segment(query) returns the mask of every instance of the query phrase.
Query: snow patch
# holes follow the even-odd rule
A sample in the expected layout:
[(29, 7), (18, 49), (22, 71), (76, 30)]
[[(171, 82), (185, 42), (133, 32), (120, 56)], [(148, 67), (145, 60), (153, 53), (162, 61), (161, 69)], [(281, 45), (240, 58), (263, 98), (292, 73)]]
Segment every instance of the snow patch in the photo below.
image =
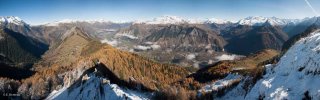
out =
[(270, 83), (272, 82), (274, 78), (272, 78), (268, 80), (263, 80), (262, 83), (265, 87), (270, 88), (271, 88), (272, 84)]
[(275, 99), (276, 100), (282, 100), (286, 99), (288, 95), (287, 91), (280, 87), (281, 88), (277, 88), (275, 92), (274, 90), (274, 92), (270, 94), (270, 97)]

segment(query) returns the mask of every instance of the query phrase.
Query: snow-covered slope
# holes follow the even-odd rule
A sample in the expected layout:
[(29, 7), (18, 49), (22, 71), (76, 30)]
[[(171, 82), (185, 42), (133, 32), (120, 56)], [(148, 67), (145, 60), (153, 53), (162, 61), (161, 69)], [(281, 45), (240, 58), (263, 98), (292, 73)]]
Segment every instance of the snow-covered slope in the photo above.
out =
[(69, 87), (64, 87), (58, 90), (55, 90), (49, 94), (49, 96), (45, 99), (50, 100), (99, 100), (147, 100), (151, 98), (151, 94), (149, 93), (144, 93), (120, 87), (118, 85), (110, 83), (108, 79), (100, 77), (93, 73), (91, 73), (91, 74), (83, 76), (80, 80)]
[(296, 100), (300, 100), (304, 98), (320, 99), (320, 86), (319, 88), (320, 78), (319, 76), (320, 74), (320, 29), (308, 35), (310, 36), (301, 39), (293, 45), (281, 59), (277, 65), (273, 66), (267, 66), (267, 73), (263, 77), (263, 79), (259, 80), (251, 90), (246, 97), (246, 99), (256, 99), (260, 98), (269, 99), (283, 99)]
[(0, 26), (2, 24), (6, 24), (10, 23), (18, 25), (25, 25), (26, 24), (23, 20), (18, 17), (14, 16), (5, 16), (7, 17), (0, 16)]

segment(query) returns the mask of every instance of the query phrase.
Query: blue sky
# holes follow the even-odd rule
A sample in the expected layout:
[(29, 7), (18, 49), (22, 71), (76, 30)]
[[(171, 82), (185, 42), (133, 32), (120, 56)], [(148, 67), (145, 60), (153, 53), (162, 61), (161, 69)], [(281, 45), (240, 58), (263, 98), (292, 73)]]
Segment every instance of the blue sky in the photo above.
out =
[[(28, 23), (37, 24), (55, 21), (65, 19), (91, 20), (98, 19), (102, 19), (114, 21), (129, 21), (137, 19), (150, 19), (164, 15), (170, 15), (179, 16), (185, 18), (216, 18), (236, 20), (250, 16), (264, 16), (269, 17), (273, 16), (283, 18), (300, 18), (316, 16), (316, 15), (306, 3), (305, 0), (0, 0), (0, 16), (18, 16)], [(320, 0), (308, 0), (317, 12), (320, 11)]]

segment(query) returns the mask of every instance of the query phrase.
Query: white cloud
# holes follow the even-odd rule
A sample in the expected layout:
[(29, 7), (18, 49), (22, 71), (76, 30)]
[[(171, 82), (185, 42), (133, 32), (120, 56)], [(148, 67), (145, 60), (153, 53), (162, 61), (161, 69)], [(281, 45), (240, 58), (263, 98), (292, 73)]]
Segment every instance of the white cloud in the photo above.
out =
[(110, 41), (106, 39), (102, 40), (101, 39), (101, 43), (106, 43), (112, 45), (112, 46), (116, 46), (118, 43), (118, 41), (114, 40)]
[(233, 60), (237, 58), (242, 57), (237, 55), (232, 54), (232, 55), (223, 54), (223, 55), (215, 57), (217, 60)]
[(137, 39), (139, 38), (133, 35), (127, 34), (116, 34), (116, 36), (121, 36), (126, 37), (132, 39)]
[(134, 49), (146, 51), (144, 50), (150, 50), (152, 48), (148, 46), (146, 46), (138, 45), (134, 47)]

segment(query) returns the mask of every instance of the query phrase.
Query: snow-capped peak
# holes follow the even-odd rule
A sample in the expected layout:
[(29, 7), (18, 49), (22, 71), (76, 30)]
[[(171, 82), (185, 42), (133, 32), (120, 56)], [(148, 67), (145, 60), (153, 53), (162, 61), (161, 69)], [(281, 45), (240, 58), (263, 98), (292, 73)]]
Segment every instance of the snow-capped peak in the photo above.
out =
[(152, 19), (154, 20), (144, 21), (135, 21), (134, 24), (179, 24), (188, 23), (188, 21), (180, 17), (176, 16), (170, 16), (166, 15), (168, 16), (163, 16)]
[(170, 16), (166, 15), (168, 16), (163, 16), (155, 18), (152, 20), (143, 21), (139, 20), (132, 22), (135, 24), (201, 24), (208, 23), (225, 24), (231, 22), (226, 20), (213, 18), (201, 19), (186, 19), (181, 17), (175, 16)]
[(223, 19), (212, 18), (208, 18), (205, 22), (206, 23), (210, 23), (223, 24), (229, 23), (231, 22)]
[(18, 25), (22, 25), (26, 24), (23, 20), (18, 17), (14, 16), (3, 16), (5, 17), (0, 16), (0, 24), (5, 24), (12, 23)]
[(300, 21), (299, 20), (293, 19), (282, 19), (275, 17), (269, 17), (255, 16), (251, 16), (246, 18), (245, 18), (238, 21), (238, 24), (243, 25), (247, 25), (258, 26), (262, 25), (267, 22), (271, 24), (272, 25), (286, 25), (291, 23), (296, 24)]
[[(71, 23), (84, 22), (93, 24), (94, 23), (115, 23), (113, 22), (102, 19), (96, 20), (80, 20), (68, 19), (64, 19), (62, 20), (53, 22), (44, 24), (46, 26), (58, 26), (60, 24)], [(123, 22), (118, 22), (121, 23), (125, 23)]]
[(258, 16), (252, 16), (239, 20), (238, 24), (243, 25), (261, 25), (267, 21), (268, 19), (269, 18)]

